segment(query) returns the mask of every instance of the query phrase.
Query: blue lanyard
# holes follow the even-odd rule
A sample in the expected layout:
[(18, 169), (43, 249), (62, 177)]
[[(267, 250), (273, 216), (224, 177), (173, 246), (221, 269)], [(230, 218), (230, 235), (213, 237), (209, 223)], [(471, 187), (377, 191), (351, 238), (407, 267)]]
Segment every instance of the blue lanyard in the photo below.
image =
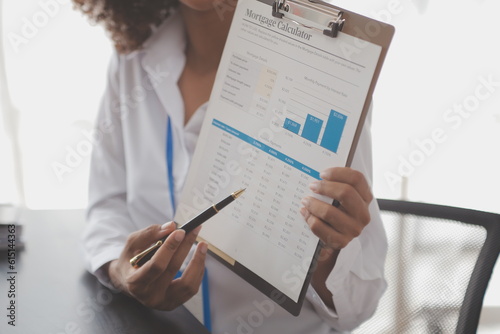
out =
[[(175, 190), (173, 174), (173, 141), (171, 121), (169, 116), (167, 123), (166, 148), (166, 157), (168, 180), (169, 187), (170, 193), (170, 198), (173, 211), (175, 214), (175, 201)], [(211, 319), (210, 304), (209, 293), (208, 276), (206, 268), (205, 271), (202, 282), (202, 289), (203, 311), (203, 322), (206, 328), (211, 332)], [(180, 277), (182, 273), (179, 271), (175, 278)]]
[(176, 206), (175, 193), (175, 187), (173, 173), (173, 141), (171, 121), (170, 117), (168, 117), (167, 125), (166, 148), (166, 162), (167, 166), (168, 182), (170, 194), (170, 198), (173, 214), (175, 211)]

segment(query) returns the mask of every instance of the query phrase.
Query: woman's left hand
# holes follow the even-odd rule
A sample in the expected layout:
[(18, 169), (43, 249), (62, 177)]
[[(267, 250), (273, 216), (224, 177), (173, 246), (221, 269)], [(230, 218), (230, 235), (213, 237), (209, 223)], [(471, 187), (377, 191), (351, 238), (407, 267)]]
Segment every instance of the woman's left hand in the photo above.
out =
[(307, 197), (303, 199), (301, 212), (312, 231), (323, 242), (324, 246), (338, 251), (348, 245), (351, 240), (360, 235), (365, 226), (370, 222), (369, 204), (374, 199), (369, 185), (366, 179), (362, 173), (353, 169), (346, 167), (336, 167), (330, 168), (321, 173), (322, 180), (315, 181), (310, 185), (310, 189), (315, 193), (323, 195), (336, 200), (340, 202), (340, 206), (336, 207), (331, 204), (312, 197)]
[(322, 241), (323, 245), (316, 267), (311, 279), (311, 284), (326, 305), (335, 311), (334, 299), (331, 292), (326, 286), (326, 281), (334, 266), (340, 250), (348, 245), (355, 237), (359, 236), (364, 228), (370, 221), (369, 204), (374, 199), (369, 185), (362, 173), (347, 167), (337, 167), (328, 169), (321, 173), (322, 180), (313, 182), (310, 186), (312, 191), (336, 200), (341, 204), (337, 207), (313, 197), (305, 197), (301, 203), (305, 206), (300, 210), (312, 232)]

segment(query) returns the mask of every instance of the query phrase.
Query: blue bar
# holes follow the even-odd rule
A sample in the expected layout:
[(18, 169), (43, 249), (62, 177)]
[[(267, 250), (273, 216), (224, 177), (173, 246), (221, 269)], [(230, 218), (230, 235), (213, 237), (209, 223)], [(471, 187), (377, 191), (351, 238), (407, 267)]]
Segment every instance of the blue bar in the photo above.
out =
[(308, 113), (306, 120), (303, 132), (302, 133), (302, 137), (311, 141), (315, 143), (317, 143), (317, 142), (319, 135), (323, 122), (322, 120), (315, 117), (309, 114)]
[(223, 130), (248, 143), (264, 152), (301, 171), (306, 174), (307, 174), (316, 179), (320, 180), (319, 172), (284, 154), (253, 138), (213, 118), (212, 124), (217, 127)]
[(337, 152), (340, 141), (346, 122), (347, 116), (335, 111), (336, 110), (331, 110), (320, 145), (325, 148), (336, 153)]
[(296, 134), (298, 134), (300, 129), (300, 124), (288, 118), (286, 118), (284, 123), (283, 128), (288, 130)]

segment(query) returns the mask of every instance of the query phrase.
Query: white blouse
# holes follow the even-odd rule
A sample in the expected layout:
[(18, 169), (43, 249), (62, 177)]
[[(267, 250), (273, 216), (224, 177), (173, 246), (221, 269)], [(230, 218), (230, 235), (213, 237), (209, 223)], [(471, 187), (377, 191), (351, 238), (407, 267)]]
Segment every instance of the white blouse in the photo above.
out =
[[(129, 234), (152, 224), (160, 224), (173, 219), (174, 213), (170, 201), (165, 152), (167, 118), (171, 117), (174, 148), (174, 173), (176, 198), (179, 198), (205, 113), (206, 104), (200, 107), (185, 126), (183, 101), (177, 83), (185, 63), (185, 32), (180, 15), (174, 13), (154, 33), (140, 50), (128, 55), (114, 55), (109, 66), (108, 83), (96, 122), (95, 143), (92, 156), (89, 194), (88, 223), (82, 240), (88, 270), (106, 284), (106, 278), (99, 269), (106, 263), (119, 257)], [(352, 330), (372, 315), (386, 287), (383, 272), (387, 242), (375, 199), (370, 206), (372, 221), (357, 238), (341, 251), (334, 268), (325, 283), (333, 295), (336, 312), (326, 307), (313, 288), (309, 287), (301, 313), (297, 318), (291, 315), (217, 261), (209, 256), (206, 263), (208, 273), (213, 333), (310, 333), (336, 333)], [(363, 172), (370, 183), (372, 170), (370, 120), (368, 116), (354, 159), (352, 167)]]

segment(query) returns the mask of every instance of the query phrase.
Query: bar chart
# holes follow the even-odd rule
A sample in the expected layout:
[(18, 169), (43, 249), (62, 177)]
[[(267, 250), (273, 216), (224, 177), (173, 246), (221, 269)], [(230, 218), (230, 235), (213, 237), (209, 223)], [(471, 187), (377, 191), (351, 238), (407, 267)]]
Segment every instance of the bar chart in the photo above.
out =
[(282, 127), (297, 136), (317, 145), (322, 148), (334, 153), (338, 153), (339, 148), (349, 112), (334, 88), (323, 88), (327, 86), (306, 78), (297, 77), (292, 74), (282, 75), (276, 70), (247, 56), (233, 53), (228, 67), (221, 92), (220, 99), (230, 105), (254, 116), (261, 122), (270, 116), (272, 110), (282, 110), (281, 119), (275, 126)]
[(323, 121), (309, 114), (308, 113), (302, 134), (302, 137), (309, 140), (313, 142), (317, 142), (322, 127)]
[(300, 124), (288, 118), (286, 118), (283, 127), (286, 129), (298, 135), (298, 134), (300, 130)]
[(283, 128), (290, 131), (299, 136), (335, 153), (337, 152), (347, 119), (347, 116), (341, 113), (331, 109), (326, 123), (321, 119), (311, 114), (307, 114), (304, 124), (301, 124), (289, 118), (286, 118), (283, 125)]

